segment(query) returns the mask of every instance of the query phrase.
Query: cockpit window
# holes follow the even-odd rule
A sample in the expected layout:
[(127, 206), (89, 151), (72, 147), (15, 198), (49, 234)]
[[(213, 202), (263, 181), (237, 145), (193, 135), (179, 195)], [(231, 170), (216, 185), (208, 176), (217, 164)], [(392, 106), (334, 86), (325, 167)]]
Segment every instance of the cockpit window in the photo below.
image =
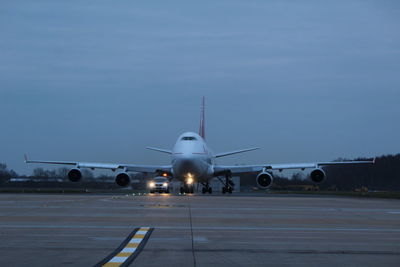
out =
[(196, 140), (198, 140), (194, 137), (190, 136), (185, 136), (184, 138), (183, 136), (181, 140), (191, 141)]

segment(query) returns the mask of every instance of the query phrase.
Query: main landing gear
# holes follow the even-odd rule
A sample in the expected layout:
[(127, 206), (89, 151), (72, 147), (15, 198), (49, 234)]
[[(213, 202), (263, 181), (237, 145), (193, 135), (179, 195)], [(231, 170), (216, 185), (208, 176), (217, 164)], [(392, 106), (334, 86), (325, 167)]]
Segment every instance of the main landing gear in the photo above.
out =
[(229, 187), (223, 187), (222, 190), (222, 194), (223, 194), (227, 193), (232, 194), (233, 190), (233, 188), (228, 186)]
[(209, 183), (202, 183), (203, 187), (202, 190), (202, 194), (203, 194), (207, 193), (212, 194), (212, 187), (210, 187)]
[(234, 185), (235, 185), (231, 179), (231, 173), (229, 172), (230, 173), (226, 173), (225, 177), (225, 181), (224, 181), (221, 179), (219, 179), (224, 186), (222, 189), (222, 194), (226, 194), (227, 193), (232, 194), (232, 193), (234, 189)]

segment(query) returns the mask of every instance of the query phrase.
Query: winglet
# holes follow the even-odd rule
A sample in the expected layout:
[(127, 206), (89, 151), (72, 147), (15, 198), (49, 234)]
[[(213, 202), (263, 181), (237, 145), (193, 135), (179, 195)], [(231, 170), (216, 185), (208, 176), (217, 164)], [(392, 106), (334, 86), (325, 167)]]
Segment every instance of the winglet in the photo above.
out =
[(372, 163), (373, 164), (375, 164), (376, 160), (376, 157), (374, 157)]
[(24, 160), (26, 164), (28, 161), (28, 157), (26, 153), (24, 155)]

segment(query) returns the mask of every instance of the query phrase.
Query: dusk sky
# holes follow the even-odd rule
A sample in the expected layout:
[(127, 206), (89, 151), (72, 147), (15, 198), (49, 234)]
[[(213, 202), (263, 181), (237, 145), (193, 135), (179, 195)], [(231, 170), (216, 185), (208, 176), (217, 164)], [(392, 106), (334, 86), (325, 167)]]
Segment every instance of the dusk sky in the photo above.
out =
[(240, 163), (245, 164), (328, 161), (340, 158), (370, 157), (400, 152), (400, 1), (199, 1), (3, 1), (0, 5), (0, 160), (19, 173), (28, 174), (38, 165), (25, 166), (22, 155), (27, 152), (31, 159), (150, 164), (169, 164), (168, 155), (145, 150), (146, 145), (171, 149), (178, 136), (185, 131), (198, 131), (201, 97), (206, 96), (206, 133), (208, 145), (216, 152), (259, 146), (260, 150), (218, 160), (222, 164)]

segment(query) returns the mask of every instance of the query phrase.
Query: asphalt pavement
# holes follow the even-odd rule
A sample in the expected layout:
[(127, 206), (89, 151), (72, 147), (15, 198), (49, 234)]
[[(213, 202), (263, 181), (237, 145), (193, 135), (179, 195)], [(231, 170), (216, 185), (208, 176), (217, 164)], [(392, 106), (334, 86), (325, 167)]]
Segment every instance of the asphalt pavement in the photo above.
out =
[[(261, 194), (251, 195), (160, 195), (134, 196), (130, 195), (58, 194), (0, 194), (0, 266), (93, 266), (105, 259), (112, 261), (109, 266), (117, 266), (129, 258), (129, 266), (336, 266), (400, 266), (400, 200), (341, 197), (274, 196)], [(145, 232), (136, 245), (129, 244), (136, 230)], [(134, 247), (139, 249), (125, 249)]]

